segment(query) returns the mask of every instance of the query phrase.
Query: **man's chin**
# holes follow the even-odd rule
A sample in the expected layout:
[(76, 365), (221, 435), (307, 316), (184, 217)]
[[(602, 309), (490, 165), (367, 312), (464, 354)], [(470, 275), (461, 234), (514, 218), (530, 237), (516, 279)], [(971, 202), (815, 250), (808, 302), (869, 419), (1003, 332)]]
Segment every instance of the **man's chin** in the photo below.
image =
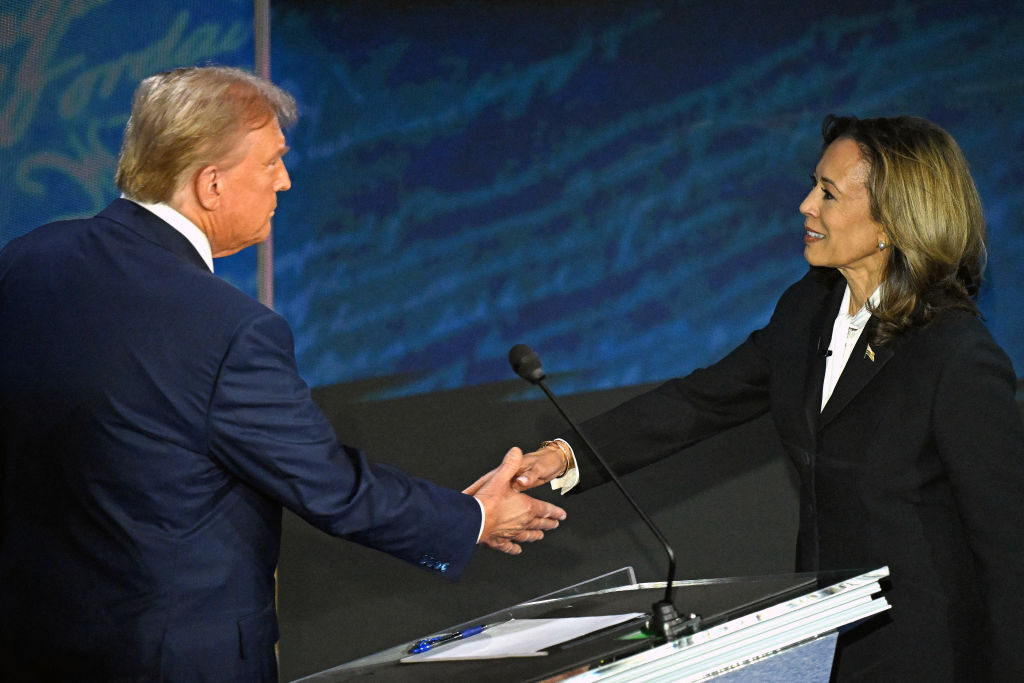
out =
[(219, 258), (229, 256), (237, 253), (251, 246), (265, 242), (270, 233), (269, 228), (262, 232), (257, 236), (243, 243), (223, 248), (217, 251), (212, 254), (213, 258)]

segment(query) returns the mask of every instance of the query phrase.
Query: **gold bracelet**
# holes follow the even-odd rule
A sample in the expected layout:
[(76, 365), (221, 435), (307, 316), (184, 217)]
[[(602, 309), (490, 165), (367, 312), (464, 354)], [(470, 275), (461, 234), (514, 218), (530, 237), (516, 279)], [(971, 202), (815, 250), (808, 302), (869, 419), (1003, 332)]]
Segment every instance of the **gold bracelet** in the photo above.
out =
[(564, 445), (557, 441), (545, 441), (540, 444), (540, 448), (542, 449), (549, 446), (555, 446), (559, 451), (563, 459), (563, 468), (560, 474), (559, 474), (554, 478), (559, 478), (565, 475), (569, 469), (570, 461), (570, 457)]

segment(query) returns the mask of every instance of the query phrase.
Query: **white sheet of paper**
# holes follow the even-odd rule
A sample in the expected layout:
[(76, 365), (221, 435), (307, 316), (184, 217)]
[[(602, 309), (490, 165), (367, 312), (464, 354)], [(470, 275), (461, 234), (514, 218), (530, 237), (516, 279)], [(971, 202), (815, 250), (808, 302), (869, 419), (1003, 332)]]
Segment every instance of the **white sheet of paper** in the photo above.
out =
[(412, 663), (466, 659), (486, 659), (512, 657), (542, 656), (547, 654), (544, 649), (620, 623), (644, 616), (642, 612), (615, 615), (542, 619), (514, 619), (492, 626), (481, 633), (462, 640), (447, 643), (427, 652), (408, 656), (401, 659), (401, 663)]

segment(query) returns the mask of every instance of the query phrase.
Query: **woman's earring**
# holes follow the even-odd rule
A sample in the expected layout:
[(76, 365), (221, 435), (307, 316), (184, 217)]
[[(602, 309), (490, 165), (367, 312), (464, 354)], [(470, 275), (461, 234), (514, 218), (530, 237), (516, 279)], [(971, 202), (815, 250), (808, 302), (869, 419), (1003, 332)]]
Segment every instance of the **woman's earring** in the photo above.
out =
[(887, 247), (887, 243), (884, 241), (879, 241), (878, 246), (878, 250), (883, 250)]

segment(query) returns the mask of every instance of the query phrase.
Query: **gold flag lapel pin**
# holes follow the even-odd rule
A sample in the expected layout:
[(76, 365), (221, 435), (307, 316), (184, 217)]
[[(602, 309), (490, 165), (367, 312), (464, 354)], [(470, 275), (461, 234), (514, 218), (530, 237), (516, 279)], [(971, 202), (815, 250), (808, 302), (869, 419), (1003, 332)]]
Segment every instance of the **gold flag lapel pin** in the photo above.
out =
[(875, 360), (875, 354), (869, 343), (866, 347), (865, 356), (867, 358), (872, 362), (876, 361)]

